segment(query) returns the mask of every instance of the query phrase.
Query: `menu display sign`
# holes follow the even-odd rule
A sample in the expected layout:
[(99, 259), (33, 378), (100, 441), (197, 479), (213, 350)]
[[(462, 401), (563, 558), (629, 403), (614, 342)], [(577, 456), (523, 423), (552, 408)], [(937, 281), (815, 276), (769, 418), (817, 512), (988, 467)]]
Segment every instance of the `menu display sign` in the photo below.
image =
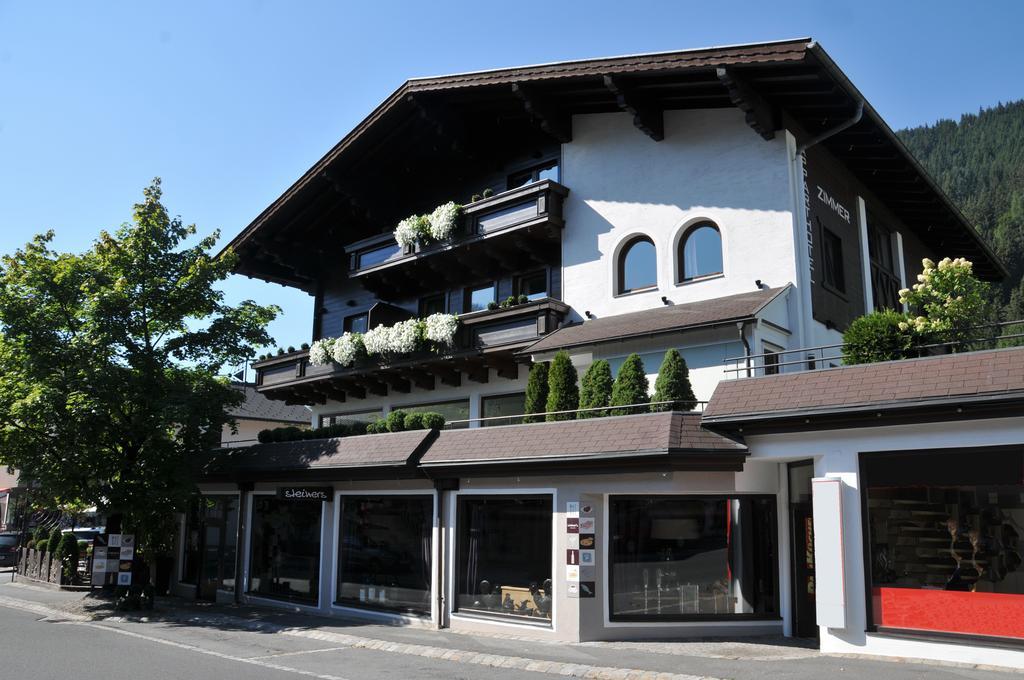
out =
[(92, 581), (93, 585), (115, 584), (124, 586), (131, 585), (134, 556), (135, 538), (133, 534), (105, 534), (94, 537), (93, 542), (92, 569)]

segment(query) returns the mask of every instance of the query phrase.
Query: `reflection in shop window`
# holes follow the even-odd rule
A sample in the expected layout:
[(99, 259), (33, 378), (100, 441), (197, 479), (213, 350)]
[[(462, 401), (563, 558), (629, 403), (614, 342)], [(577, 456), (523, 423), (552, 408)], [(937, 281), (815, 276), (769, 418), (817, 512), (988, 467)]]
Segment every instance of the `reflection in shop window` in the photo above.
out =
[(667, 497), (613, 497), (610, 501), (610, 520), (611, 616), (618, 620), (664, 620), (709, 617), (736, 617), (761, 618), (777, 616), (776, 524), (775, 501), (773, 497)]
[(320, 546), (322, 502), (279, 499), (275, 496), (255, 495), (253, 501), (249, 592), (256, 595), (316, 604), (319, 592)]
[(433, 498), (429, 496), (342, 496), (338, 580), (338, 604), (368, 608), (403, 611), (425, 615), (430, 613), (431, 563), (431, 546), (433, 519)]
[(550, 496), (499, 496), (473, 497), (461, 496), (457, 507), (458, 565), (455, 609), (460, 612), (513, 617), (545, 622), (550, 620), (553, 592), (551, 568), (552, 560), (552, 500)]
[(238, 522), (238, 498), (234, 495), (207, 495), (194, 498), (189, 504), (186, 521), (182, 574), (181, 583), (199, 586), (199, 596), (203, 599), (214, 600), (217, 590), (232, 591), (234, 587)]
[(862, 466), (867, 508), (872, 591), (868, 599), (874, 625), (880, 628), (929, 631), (1024, 639), (1024, 450), (1012, 449), (863, 454)]

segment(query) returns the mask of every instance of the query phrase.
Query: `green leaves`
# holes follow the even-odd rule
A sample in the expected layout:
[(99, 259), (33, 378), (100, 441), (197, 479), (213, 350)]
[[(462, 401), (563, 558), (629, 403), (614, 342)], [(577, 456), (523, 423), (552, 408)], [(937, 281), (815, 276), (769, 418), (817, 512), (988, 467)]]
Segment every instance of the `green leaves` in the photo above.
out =
[(229, 421), (225, 408), (238, 402), (242, 396), (216, 374), (225, 366), (255, 355), (257, 347), (271, 343), (265, 328), (280, 310), (249, 301), (229, 306), (215, 285), (230, 275), (234, 254), (213, 255), (217, 233), (195, 240), (196, 228), (170, 216), (161, 202), (160, 180), (154, 180), (134, 209), (132, 222), (98, 236), (91, 249), (78, 255), (51, 251), (52, 233), (43, 234), (1, 262), (0, 285), (0, 463), (17, 468), (25, 479), (38, 481), (46, 504), (84, 503), (123, 514), (126, 524), (154, 549), (165, 538), (166, 523), (191, 490), (189, 475), (194, 459), (219, 443), (221, 430)]

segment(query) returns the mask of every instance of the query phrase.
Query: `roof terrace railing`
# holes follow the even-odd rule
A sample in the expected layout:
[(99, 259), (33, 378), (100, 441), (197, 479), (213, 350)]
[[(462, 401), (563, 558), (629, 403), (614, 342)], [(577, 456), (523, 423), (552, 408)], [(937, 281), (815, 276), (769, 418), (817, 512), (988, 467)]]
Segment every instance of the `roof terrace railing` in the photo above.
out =
[[(838, 343), (802, 348), (786, 349), (723, 359), (724, 372), (731, 377), (748, 377), (840, 366), (843, 362), (846, 344)], [(903, 352), (903, 358), (915, 358), (938, 354), (994, 349), (1005, 346), (1024, 345), (1024, 320), (1011, 320), (966, 328), (959, 332), (977, 330), (1003, 331), (972, 338), (950, 340), (913, 345)], [(1021, 332), (1005, 332), (1005, 329), (1017, 330)]]
[[(444, 429), (456, 429), (466, 427), (471, 427), (473, 423), (485, 426), (522, 424), (522, 418), (536, 418), (536, 422), (546, 422), (546, 417), (550, 415), (563, 415), (587, 413), (594, 413), (596, 417), (650, 413), (652, 406), (671, 406), (681, 403), (676, 401), (654, 401), (625, 405), (575, 409), (545, 412), (528, 413), (512, 415), (472, 418), (448, 421), (444, 424)], [(703, 401), (695, 401), (693, 409), (688, 409), (687, 412), (701, 413), (709, 402)], [(666, 408), (666, 412), (674, 409)]]

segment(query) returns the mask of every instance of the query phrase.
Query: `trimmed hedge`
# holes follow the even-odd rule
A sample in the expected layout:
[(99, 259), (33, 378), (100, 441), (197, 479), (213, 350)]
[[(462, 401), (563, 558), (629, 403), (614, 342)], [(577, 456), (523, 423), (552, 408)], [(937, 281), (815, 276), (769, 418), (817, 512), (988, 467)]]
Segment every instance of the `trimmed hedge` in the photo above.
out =
[(63, 533), (59, 525), (52, 528), (48, 538), (48, 546), (50, 550), (55, 551), (61, 542), (63, 535)]
[(79, 543), (77, 538), (73, 533), (69, 532), (63, 535), (55, 551), (57, 557), (61, 562), (62, 574), (66, 583), (74, 583), (77, 579), (77, 570), (79, 558)]
[(39, 541), (36, 541), (34, 547), (36, 551), (43, 552), (48, 552), (48, 539), (44, 539)]
[(676, 349), (672, 348), (667, 351), (658, 372), (655, 384), (655, 392), (652, 402), (667, 401), (672, 404), (652, 404), (651, 411), (663, 411), (676, 410), (689, 411), (694, 409), (696, 405), (696, 399), (689, 378), (688, 366), (683, 358)]
[(432, 412), (416, 413), (407, 413), (401, 410), (389, 412), (388, 417), (369, 423), (356, 422), (342, 423), (311, 429), (303, 429), (292, 426), (261, 430), (258, 434), (258, 442), (263, 443), (271, 443), (333, 438), (424, 429), (441, 429), (445, 423), (445, 418), (441, 414)]
[(899, 328), (899, 324), (907, 322), (907, 315), (891, 310), (885, 310), (868, 314), (855, 319), (843, 334), (842, 358), (845, 365), (861, 364), (903, 359), (912, 356), (912, 346), (922, 339), (916, 335), (912, 326), (906, 331)]
[[(581, 381), (580, 398), (580, 409), (609, 406), (613, 385), (613, 381), (609, 361), (600, 359), (593, 362), (585, 373)], [(606, 416), (606, 411), (583, 411), (578, 414), (578, 418), (582, 419)]]
[[(541, 414), (545, 413), (548, 394), (548, 363), (535, 363), (530, 369), (526, 391), (524, 409), (527, 414)], [(526, 423), (540, 422), (542, 416), (538, 415), (524, 417), (521, 422)]]
[[(649, 402), (649, 384), (641, 357), (636, 353), (632, 353), (625, 360), (618, 372), (613, 387), (611, 401), (611, 406), (626, 406), (634, 404), (645, 404)], [(638, 412), (637, 408), (632, 409), (613, 409), (611, 414), (618, 415)]]
[(554, 413), (560, 411), (572, 411), (579, 408), (579, 392), (577, 384), (577, 372), (571, 361), (568, 353), (564, 350), (556, 353), (551, 363), (548, 373), (548, 394), (546, 402), (547, 421), (558, 421), (576, 419), (576, 413)]

